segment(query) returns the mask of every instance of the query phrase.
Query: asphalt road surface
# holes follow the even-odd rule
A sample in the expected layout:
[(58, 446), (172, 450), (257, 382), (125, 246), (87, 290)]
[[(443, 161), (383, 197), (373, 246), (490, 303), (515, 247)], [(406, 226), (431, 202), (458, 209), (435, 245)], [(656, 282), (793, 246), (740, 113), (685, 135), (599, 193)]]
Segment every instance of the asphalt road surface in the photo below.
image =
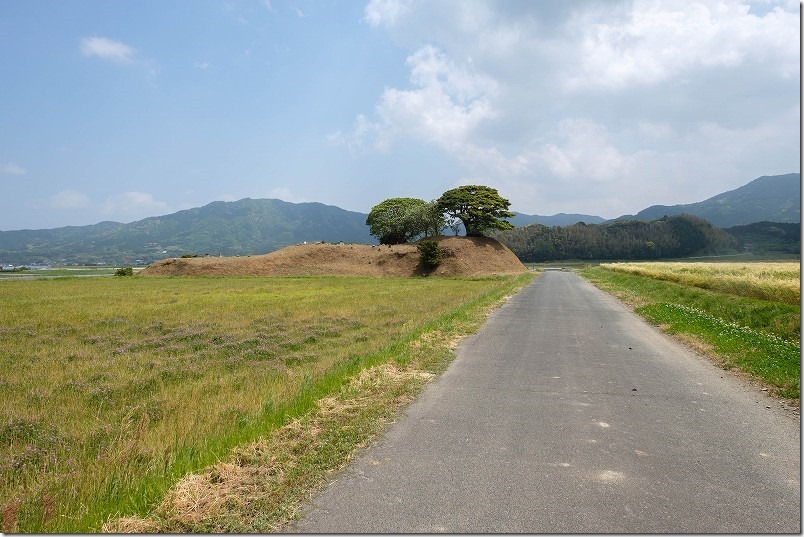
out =
[(800, 420), (749, 384), (713, 366), (647, 324), (620, 303), (571, 272), (546, 272), (491, 316), (483, 328), (460, 345), (457, 358), (373, 447), (368, 448), (303, 510), (302, 518), (288, 531), (322, 533), (381, 532), (405, 533), (460, 532), (588, 533), (719, 532), (800, 533)]

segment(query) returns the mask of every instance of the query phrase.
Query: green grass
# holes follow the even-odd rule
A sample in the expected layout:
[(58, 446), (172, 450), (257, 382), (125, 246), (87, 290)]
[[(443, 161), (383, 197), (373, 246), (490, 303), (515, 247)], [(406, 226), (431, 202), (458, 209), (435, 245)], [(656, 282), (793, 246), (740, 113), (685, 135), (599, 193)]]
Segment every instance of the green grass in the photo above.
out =
[(735, 295), (662, 280), (651, 277), (622, 273), (598, 267), (587, 267), (579, 272), (596, 285), (635, 306), (637, 312), (670, 333), (693, 337), (727, 369), (735, 368), (745, 372), (769, 386), (776, 395), (795, 400), (800, 399), (800, 306)]
[[(412, 359), (409, 350), (434, 331), (456, 334), (478, 324), (478, 313), (530, 279), (531, 275), (515, 278), (464, 279), (366, 278), (82, 278), (2, 282), (0, 290), (0, 388), (0, 491), (4, 532), (95, 532), (111, 517), (149, 514), (183, 475), (199, 471), (316, 407), (318, 401), (342, 390), (347, 380), (363, 369), (392, 361), (405, 368)], [(451, 355), (443, 350), (415, 358), (416, 367), (442, 367)]]

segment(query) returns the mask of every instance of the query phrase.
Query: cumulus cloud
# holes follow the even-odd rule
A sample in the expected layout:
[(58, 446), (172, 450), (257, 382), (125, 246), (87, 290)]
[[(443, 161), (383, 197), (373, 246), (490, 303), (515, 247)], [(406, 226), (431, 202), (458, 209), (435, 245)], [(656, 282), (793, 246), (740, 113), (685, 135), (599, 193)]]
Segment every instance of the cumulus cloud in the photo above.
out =
[(799, 60), (798, 47), (798, 14), (776, 9), (762, 17), (750, 13), (750, 5), (736, 2), (691, 2), (684, 0), (644, 0), (634, 2), (631, 9), (619, 17), (608, 18), (604, 6), (575, 15), (571, 24), (581, 29), (578, 69), (568, 71), (568, 85), (575, 87), (595, 85), (616, 89), (635, 84), (656, 84), (691, 71), (716, 67), (734, 67), (752, 59), (771, 62), (776, 70), (786, 78), (797, 74)]
[(80, 46), (82, 53), (86, 56), (95, 57), (119, 63), (125, 63), (132, 62), (137, 54), (135, 49), (121, 42), (102, 37), (88, 37), (81, 39)]
[(474, 149), (468, 140), (482, 122), (495, 117), (496, 112), (489, 102), (496, 89), (496, 83), (490, 78), (453, 62), (439, 49), (429, 44), (417, 50), (407, 58), (406, 63), (410, 70), (410, 80), (414, 88), (410, 89), (386, 88), (375, 108), (376, 120), (371, 121), (361, 114), (357, 116), (352, 132), (348, 135), (338, 132), (328, 136), (331, 142), (345, 144), (351, 148), (362, 147), (368, 137), (372, 137), (374, 147), (386, 151), (395, 140), (402, 138), (411, 138), (435, 144), (461, 158), (469, 158)]
[(408, 49), (409, 86), (385, 88), (371, 110), (357, 115), (351, 131), (330, 134), (330, 141), (353, 150), (373, 148), (390, 152), (401, 139), (437, 147), (463, 167), (466, 177), (488, 177), (485, 184), (505, 185), (516, 210), (556, 210), (577, 212), (570, 205), (605, 207), (611, 217), (653, 204), (691, 202), (740, 185), (761, 174), (784, 173), (799, 167), (798, 125), (790, 119), (799, 114), (799, 10), (788, 2), (747, 3), (739, 0), (641, 0), (602, 3), (594, 0), (520, 2), (497, 0), (439, 0), (371, 0), (364, 9), (364, 23), (386, 32), (399, 45)]

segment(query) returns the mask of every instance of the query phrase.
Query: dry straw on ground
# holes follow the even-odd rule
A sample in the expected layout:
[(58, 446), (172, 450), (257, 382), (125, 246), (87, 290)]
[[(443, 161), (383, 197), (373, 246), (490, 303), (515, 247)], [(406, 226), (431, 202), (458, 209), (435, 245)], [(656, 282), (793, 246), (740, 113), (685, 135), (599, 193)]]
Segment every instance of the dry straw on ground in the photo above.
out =
[(397, 409), (411, 400), (410, 383), (424, 383), (432, 377), (431, 373), (385, 364), (359, 372), (338, 394), (318, 400), (316, 411), (294, 420), (272, 434), (248, 445), (235, 449), (228, 460), (219, 462), (200, 474), (190, 474), (181, 479), (165, 497), (152, 516), (147, 518), (128, 517), (109, 521), (103, 528), (103, 532), (136, 533), (175, 532), (216, 532), (279, 531), (296, 515), (301, 501), (326, 482), (326, 477), (332, 470), (310, 471), (310, 467), (330, 450), (340, 436), (355, 433), (356, 437), (344, 442), (342, 459), (335, 469), (347, 464), (354, 450), (366, 444), (389, 420)]

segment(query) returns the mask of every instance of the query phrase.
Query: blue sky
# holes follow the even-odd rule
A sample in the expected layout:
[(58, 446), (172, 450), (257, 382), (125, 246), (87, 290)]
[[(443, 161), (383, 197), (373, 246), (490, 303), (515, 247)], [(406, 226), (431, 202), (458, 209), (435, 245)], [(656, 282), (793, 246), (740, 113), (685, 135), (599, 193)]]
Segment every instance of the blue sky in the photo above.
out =
[(485, 184), (498, 189), (516, 211), (530, 214), (583, 213), (612, 218), (656, 204), (694, 203), (762, 176), (800, 171), (800, 21), (798, 1), (445, 0), (195, 0), (5, 0), (0, 3), (0, 230), (48, 228), (111, 221), (128, 222), (222, 200), (277, 198), (292, 202), (315, 201), (365, 213), (385, 198), (403, 196), (431, 200), (461, 184)]

